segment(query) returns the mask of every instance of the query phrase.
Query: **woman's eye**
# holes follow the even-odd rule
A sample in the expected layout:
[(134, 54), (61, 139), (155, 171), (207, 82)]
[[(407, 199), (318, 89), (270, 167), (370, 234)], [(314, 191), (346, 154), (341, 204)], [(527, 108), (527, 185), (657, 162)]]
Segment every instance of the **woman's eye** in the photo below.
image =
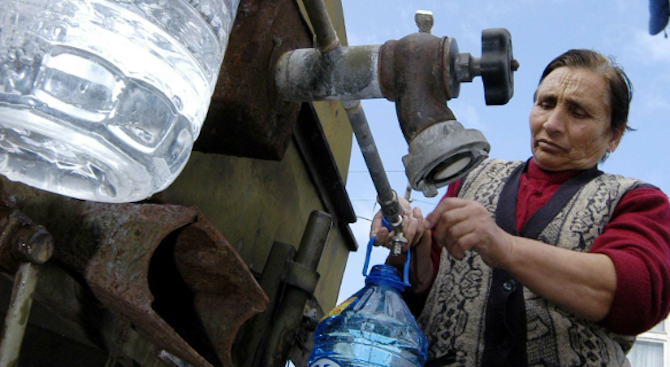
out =
[(551, 101), (547, 100), (542, 100), (544, 101), (540, 101), (539, 104), (542, 108), (549, 109), (554, 107), (555, 103)]
[(577, 118), (586, 118), (589, 116), (587, 112), (580, 108), (576, 108), (571, 111), (574, 117), (575, 116)]

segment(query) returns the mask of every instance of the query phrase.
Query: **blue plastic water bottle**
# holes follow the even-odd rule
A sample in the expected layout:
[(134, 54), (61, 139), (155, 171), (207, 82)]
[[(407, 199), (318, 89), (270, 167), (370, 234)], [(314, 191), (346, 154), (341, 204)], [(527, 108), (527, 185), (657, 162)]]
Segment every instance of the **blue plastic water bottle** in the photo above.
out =
[(426, 361), (427, 351), (427, 340), (400, 294), (406, 285), (401, 281), (398, 270), (388, 265), (375, 265), (365, 280), (365, 286), (346, 301), (331, 311), (318, 325), (314, 333), (314, 345), (308, 363), (308, 367), (368, 367), (372, 366), (387, 367), (422, 367)]

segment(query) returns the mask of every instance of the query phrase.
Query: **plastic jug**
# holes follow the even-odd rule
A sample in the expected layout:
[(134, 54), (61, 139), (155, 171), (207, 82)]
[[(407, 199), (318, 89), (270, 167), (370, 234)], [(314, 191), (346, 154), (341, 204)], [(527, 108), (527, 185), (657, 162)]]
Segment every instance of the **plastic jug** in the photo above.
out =
[(318, 325), (314, 333), (314, 345), (308, 363), (309, 367), (364, 367), (374, 366), (395, 367), (422, 367), (427, 360), (427, 341), (418, 324), (400, 295), (405, 286), (396, 268), (386, 265), (375, 265), (365, 280), (365, 287), (329, 313)]
[(179, 174), (189, 158), (193, 142), (198, 136), (209, 106), (239, 2), (234, 0), (3, 0), (0, 18), (0, 173), (11, 179), (45, 190), (85, 200), (108, 202), (128, 202), (140, 200), (166, 188)]

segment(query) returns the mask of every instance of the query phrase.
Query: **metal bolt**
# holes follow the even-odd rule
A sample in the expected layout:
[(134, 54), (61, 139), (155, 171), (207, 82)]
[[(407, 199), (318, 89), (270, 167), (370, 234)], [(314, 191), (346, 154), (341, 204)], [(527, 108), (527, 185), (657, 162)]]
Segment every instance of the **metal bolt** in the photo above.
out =
[(14, 236), (14, 241), (13, 254), (22, 261), (26, 261), (37, 265), (42, 264), (50, 259), (54, 251), (54, 240), (50, 233), (46, 231), (43, 227), (37, 226), (25, 226), (18, 229), (16, 234)]
[(481, 67), (480, 58), (472, 57), (470, 53), (460, 53), (456, 56), (455, 65), (456, 73), (458, 81), (463, 82), (470, 82), (477, 76), (481, 75)]
[(433, 14), (431, 11), (417, 10), (415, 17), (415, 22), (419, 29), (419, 32), (426, 33), (431, 33), (431, 30), (434, 23)]
[(408, 240), (401, 234), (393, 236), (390, 240), (391, 246), (391, 251), (390, 255), (393, 256), (398, 256), (402, 254), (402, 250), (404, 246), (408, 243)]

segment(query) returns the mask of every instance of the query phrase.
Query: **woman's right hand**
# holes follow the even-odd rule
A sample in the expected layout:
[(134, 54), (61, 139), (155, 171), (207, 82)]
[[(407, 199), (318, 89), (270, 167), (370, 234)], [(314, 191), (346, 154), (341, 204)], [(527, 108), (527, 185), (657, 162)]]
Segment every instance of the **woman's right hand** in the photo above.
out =
[[(400, 256), (387, 256), (386, 265), (391, 265), (402, 272), (404, 268), (407, 254), (407, 251), (412, 251), (412, 257), (410, 262), (409, 275), (409, 281), (413, 286), (405, 291), (417, 294), (422, 294), (428, 291), (432, 285), (433, 279), (433, 266), (430, 255), (431, 247), (431, 239), (430, 230), (425, 230), (424, 217), (419, 207), (411, 208), (408, 202), (403, 199), (399, 199), (400, 203), (403, 209), (403, 235), (408, 241), (404, 247)], [(375, 236), (375, 244), (391, 248), (390, 239), (395, 233), (384, 227), (381, 222), (382, 217), (382, 213), (378, 212), (374, 218), (371, 228), (370, 237)]]
[[(403, 221), (402, 235), (407, 239), (407, 244), (403, 247), (402, 252), (406, 252), (409, 248), (417, 245), (421, 239), (425, 228), (423, 215), (419, 207), (412, 208), (405, 199), (399, 198), (399, 202), (402, 208), (401, 214)], [(395, 235), (395, 231), (390, 231), (382, 225), (382, 212), (378, 211), (374, 216), (370, 232), (370, 237), (375, 236), (374, 246), (383, 246), (391, 249), (390, 238)]]

